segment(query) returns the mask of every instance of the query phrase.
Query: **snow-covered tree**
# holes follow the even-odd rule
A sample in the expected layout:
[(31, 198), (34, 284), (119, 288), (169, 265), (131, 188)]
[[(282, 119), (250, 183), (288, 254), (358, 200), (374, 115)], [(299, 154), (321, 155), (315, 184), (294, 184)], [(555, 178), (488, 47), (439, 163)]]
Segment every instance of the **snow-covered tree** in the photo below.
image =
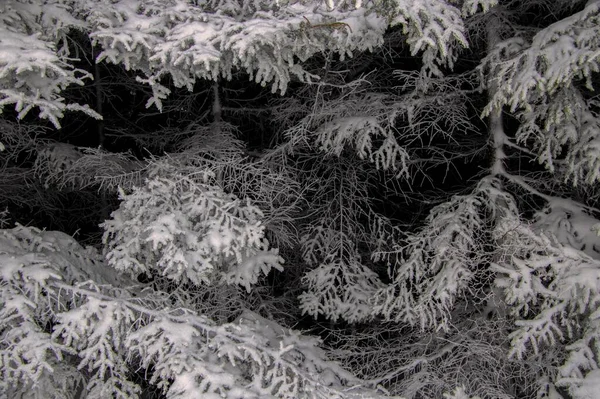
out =
[[(597, 2), (576, 5), (569, 2), (500, 3), (486, 13), (472, 17), (472, 30), (486, 34), (486, 56), (480, 61), (481, 85), (487, 90), (488, 102), (482, 113), (487, 116), (491, 159), (488, 175), (466, 194), (457, 195), (432, 210), (424, 226), (415, 233), (410, 233), (397, 250), (381, 254), (394, 260), (394, 283), (377, 294), (375, 310), (389, 319), (407, 322), (423, 329), (436, 328), (450, 331), (465, 322), (455, 318), (455, 307), (464, 301), (500, 317), (507, 314), (515, 324), (510, 330), (510, 356), (538, 362), (544, 366), (537, 373), (538, 394), (553, 396), (558, 388), (571, 397), (588, 398), (597, 383), (595, 359), (597, 355), (595, 322), (597, 307), (598, 240), (592, 229), (596, 222), (596, 176), (599, 171), (594, 144), (598, 137), (596, 100), (593, 94), (597, 81), (598, 61)], [(518, 14), (528, 8), (547, 7), (565, 18), (538, 27), (530, 21), (519, 21)], [(519, 123), (513, 132), (507, 129), (505, 111)], [(523, 160), (537, 161), (544, 169), (523, 165)], [(528, 22), (527, 30), (519, 27), (519, 22)], [(534, 210), (533, 218), (526, 215)]]
[[(376, 393), (355, 387), (358, 381), (349, 373), (327, 359), (318, 347), (318, 340), (300, 335), (248, 311), (229, 323), (219, 324), (201, 314), (178, 306), (177, 299), (164, 292), (144, 289), (123, 277), (118, 279), (94, 250), (83, 248), (67, 235), (19, 226), (2, 232), (2, 291), (1, 328), (3, 339), (1, 350), (2, 381), (1, 389), (4, 397), (42, 397), (137, 398), (141, 389), (131, 378), (138, 367), (150, 373), (149, 382), (158, 386), (170, 398), (194, 397), (322, 397), (377, 397)], [(244, 242), (244, 237), (231, 236), (231, 241)], [(112, 236), (120, 236), (124, 230), (113, 231)], [(212, 237), (210, 232), (203, 232), (204, 237)]]
[[(0, 228), (18, 220), (16, 227), (0, 231), (0, 397), (142, 397), (151, 391), (170, 398), (215, 397), (363, 398), (397, 394), (406, 397), (489, 398), (539, 397), (592, 398), (599, 385), (598, 369), (600, 252), (597, 186), (600, 174), (598, 76), (600, 2), (595, 1), (507, 0), (264, 1), (234, 0), (11, 0), (0, 3), (0, 206)], [(69, 231), (101, 221), (102, 230), (85, 234), (94, 247), (84, 247), (67, 234), (24, 226), (32, 220), (62, 227), (56, 208), (71, 209), (77, 222)], [(323, 333), (324, 341), (292, 329), (302, 327)], [(45, 220), (36, 214), (53, 211)]]

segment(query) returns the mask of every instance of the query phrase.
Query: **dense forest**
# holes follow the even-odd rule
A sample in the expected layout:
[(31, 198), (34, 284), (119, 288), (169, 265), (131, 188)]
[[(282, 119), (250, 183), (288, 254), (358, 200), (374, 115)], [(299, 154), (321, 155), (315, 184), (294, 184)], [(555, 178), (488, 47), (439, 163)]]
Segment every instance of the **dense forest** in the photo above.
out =
[(0, 399), (298, 398), (594, 399), (600, 396), (600, 57), (600, 0), (1, 0), (0, 11)]

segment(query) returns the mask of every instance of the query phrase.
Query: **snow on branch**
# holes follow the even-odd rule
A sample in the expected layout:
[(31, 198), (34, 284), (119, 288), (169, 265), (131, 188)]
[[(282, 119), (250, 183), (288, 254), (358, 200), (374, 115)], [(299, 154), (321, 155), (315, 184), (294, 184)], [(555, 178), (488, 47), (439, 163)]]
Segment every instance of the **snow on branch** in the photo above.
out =
[(352, 149), (361, 160), (367, 160), (373, 163), (378, 170), (390, 171), (395, 174), (397, 178), (409, 178), (408, 166), (409, 156), (407, 149), (398, 142), (397, 118), (406, 114), (403, 104), (398, 104), (393, 97), (367, 91), (364, 87), (355, 87), (348, 85), (348, 89), (353, 91), (342, 100), (334, 101), (325, 101), (319, 105), (319, 113), (311, 113), (303, 118), (301, 122), (286, 130), (285, 134), (290, 140), (290, 145), (295, 147), (310, 146), (314, 144), (316, 148), (325, 154), (340, 157), (346, 149)]
[(19, 397), (23, 393), (32, 391), (43, 393), (45, 397), (64, 398), (83, 384), (83, 376), (66, 360), (77, 353), (75, 349), (55, 339), (49, 330), (54, 322), (56, 315), (74, 303), (68, 293), (56, 289), (56, 284), (66, 284), (93, 279), (99, 284), (115, 282), (114, 276), (106, 273), (97, 254), (93, 250), (81, 248), (71, 237), (59, 232), (47, 232), (21, 226), (12, 229), (0, 231), (0, 343), (0, 371), (3, 377), (0, 387), (0, 393), (5, 392), (11, 397)]
[(91, 27), (90, 37), (104, 48), (97, 59), (123, 65), (128, 69), (140, 70), (144, 75), (138, 78), (152, 87), (153, 95), (146, 106), (156, 105), (160, 109), (170, 90), (161, 83), (162, 78), (171, 77), (175, 86), (191, 89), (198, 78), (215, 80), (222, 77), (230, 80), (234, 71), (243, 70), (249, 74), (251, 79), (264, 86), (271, 85), (273, 92), (285, 92), (293, 78), (305, 82), (317, 81), (319, 77), (306, 72), (302, 63), (316, 54), (328, 51), (336, 52), (342, 59), (356, 52), (370, 50), (382, 44), (384, 31), (388, 26), (401, 25), (413, 55), (421, 53), (424, 61), (424, 71), (429, 75), (441, 76), (441, 67), (452, 67), (457, 56), (456, 49), (467, 46), (460, 10), (444, 1), (430, 0), (424, 2), (390, 1), (385, 6), (372, 3), (349, 6), (343, 2), (327, 5), (317, 1), (300, 3), (214, 1), (193, 3), (181, 0), (171, 0), (166, 2), (123, 1), (103, 2), (90, 10), (87, 20)]
[[(407, 165), (408, 155), (405, 149), (400, 146), (395, 137), (389, 121), (382, 120), (376, 116), (342, 116), (335, 118), (331, 121), (320, 126), (318, 130), (316, 143), (322, 151), (339, 157), (348, 143), (355, 148), (358, 156), (362, 159), (368, 159), (376, 165), (376, 169), (396, 171), (398, 177), (408, 177), (408, 169)], [(373, 141), (378, 144), (373, 146)], [(351, 104), (343, 104), (346, 106)]]
[[(251, 398), (332, 398), (353, 397), (365, 392), (359, 388), (350, 388), (344, 393), (338, 389), (358, 380), (333, 362), (324, 361), (323, 352), (316, 347), (319, 341), (285, 330), (274, 322), (267, 320), (252, 312), (246, 311), (235, 322), (204, 331), (193, 319), (186, 325), (166, 319), (156, 319), (129, 336), (131, 351), (141, 356), (144, 368), (154, 364), (155, 372), (151, 382), (163, 387), (168, 398), (192, 398), (199, 393), (208, 398), (238, 397)], [(212, 344), (206, 345), (207, 333)]]
[(102, 149), (78, 147), (65, 143), (52, 142), (38, 147), (37, 157), (33, 167), (35, 175), (42, 180), (46, 187), (54, 186), (62, 190), (66, 188), (75, 189), (84, 189), (88, 187), (98, 187), (104, 190), (117, 190), (119, 186), (128, 188), (141, 181), (142, 172), (145, 164), (135, 159), (131, 153), (111, 153)]
[(406, 41), (409, 46), (413, 55), (422, 53), (423, 65), (423, 71), (430, 76), (442, 76), (443, 72), (440, 67), (452, 68), (458, 56), (458, 49), (468, 47), (465, 31), (464, 22), (461, 15), (461, 10), (449, 4), (445, 1), (433, 0), (416, 1), (406, 0), (394, 0), (387, 3), (392, 14), (390, 25), (401, 25), (404, 33), (407, 37)]
[(178, 282), (189, 281), (195, 284), (214, 284), (222, 281), (243, 286), (249, 291), (261, 273), (265, 275), (273, 268), (281, 270), (283, 261), (276, 249), (269, 249), (269, 243), (264, 237), (264, 227), (261, 222), (262, 214), (259, 209), (226, 193), (212, 182), (213, 176), (208, 172), (200, 172), (193, 176), (174, 175), (168, 176), (151, 176), (142, 187), (134, 188), (131, 195), (121, 191), (122, 204), (103, 225), (105, 230), (103, 241), (106, 246), (106, 257), (109, 264), (118, 270), (136, 275), (140, 273), (157, 274)]
[(488, 73), (488, 86), (496, 88), (490, 101), (484, 111), (485, 116), (507, 105), (513, 113), (517, 110), (522, 123), (516, 137), (522, 143), (532, 144), (537, 151), (538, 159), (551, 171), (559, 171), (575, 185), (582, 183), (591, 185), (600, 180), (600, 147), (597, 134), (600, 130), (598, 102), (587, 95), (594, 90), (592, 77), (600, 71), (600, 3), (592, 1), (583, 10), (557, 22), (538, 32), (529, 44), (521, 37), (512, 38), (499, 44), (482, 62), (481, 70)]
[(514, 38), (501, 43), (488, 55), (483, 65), (490, 70), (498, 88), (486, 110), (487, 113), (504, 105), (508, 105), (512, 111), (522, 108), (529, 112), (541, 100), (563, 88), (571, 86), (574, 81), (582, 80), (591, 91), (591, 75), (599, 71), (600, 28), (598, 23), (600, 16), (600, 4), (596, 2), (588, 2), (587, 8), (553, 24), (537, 33), (529, 44), (521, 38)]
[(104, 397), (128, 398), (136, 396), (140, 389), (137, 385), (128, 380), (128, 368), (124, 354), (125, 344), (124, 340), (133, 323), (137, 321), (138, 315), (129, 308), (116, 301), (106, 301), (89, 296), (85, 298), (78, 298), (82, 303), (78, 307), (56, 315), (55, 320), (57, 324), (53, 332), (53, 336), (56, 341), (64, 343), (67, 347), (76, 349), (79, 360), (78, 369), (86, 369), (92, 376), (87, 383), (86, 389), (89, 393), (89, 397), (100, 399)]
[(102, 117), (86, 105), (66, 102), (60, 93), (71, 85), (84, 85), (85, 81), (93, 77), (86, 71), (72, 67), (66, 47), (58, 48), (58, 41), (64, 38), (60, 30), (70, 26), (80, 28), (83, 24), (64, 10), (65, 6), (51, 2), (43, 8), (17, 1), (3, 1), (0, 7), (0, 114), (7, 105), (14, 105), (18, 118), (22, 119), (35, 108), (39, 109), (38, 118), (47, 119), (57, 128), (61, 127), (59, 121), (68, 110), (83, 112), (94, 118)]
[[(380, 45), (385, 27), (384, 19), (362, 8), (348, 11), (334, 10), (327, 11), (315, 4), (278, 5), (274, 2), (255, 2), (250, 6), (242, 6), (236, 1), (191, 3), (186, 1), (173, 0), (165, 2), (134, 2), (118, 1), (95, 7), (88, 19), (92, 27), (91, 38), (104, 47), (98, 59), (124, 65), (128, 69), (140, 69), (146, 76), (140, 78), (155, 89), (148, 106), (155, 104), (160, 110), (162, 101), (170, 91), (160, 84), (161, 77), (170, 76), (176, 86), (191, 89), (195, 80), (201, 78), (214, 80), (223, 77), (230, 79), (235, 70), (245, 70), (253, 80), (265, 86), (270, 83), (274, 91), (284, 92), (293, 77), (307, 82), (317, 79), (303, 69), (301, 62), (315, 54), (330, 49), (343, 56), (350, 56), (353, 51), (363, 51)], [(345, 24), (351, 28), (347, 31), (326, 29), (328, 21)], [(312, 24), (325, 27), (312, 30), (306, 23), (307, 18)]]
[(303, 312), (315, 318), (324, 316), (334, 321), (341, 319), (352, 323), (372, 319), (371, 297), (383, 286), (369, 259), (371, 251), (387, 247), (387, 242), (397, 233), (389, 220), (375, 212), (367, 194), (370, 182), (369, 171), (373, 169), (365, 163), (355, 158), (336, 158), (334, 162), (326, 163), (324, 173), (320, 176), (311, 176), (310, 179), (316, 180), (315, 192), (311, 193), (316, 200), (312, 202), (312, 221), (306, 227), (300, 240), (303, 260), (313, 269), (304, 274), (302, 281), (306, 289), (300, 296), (300, 306)]
[(85, 32), (93, 42), (102, 48), (94, 62), (108, 61), (141, 72), (137, 80), (150, 86), (153, 93), (147, 104), (162, 109), (162, 102), (171, 92), (165, 82), (168, 77), (176, 87), (192, 89), (197, 79), (231, 79), (235, 71), (244, 71), (256, 82), (284, 94), (290, 81), (314, 82), (320, 78), (304, 69), (303, 63), (316, 54), (327, 52), (337, 53), (342, 59), (382, 45), (384, 32), (388, 26), (401, 25), (413, 55), (421, 54), (424, 62), (423, 69), (428, 76), (441, 76), (443, 67), (452, 68), (459, 48), (466, 47), (465, 30), (459, 9), (445, 1), (431, 0), (418, 2), (395, 0), (381, 4), (360, 2), (350, 5), (345, 2), (327, 4), (317, 1), (286, 3), (271, 2), (221, 1), (192, 2), (184, 0), (152, 1), (135, 0), (66, 2), (62, 0), (46, 1), (43, 9), (33, 4), (9, 0), (0, 5), (0, 111), (7, 105), (14, 105), (19, 117), (23, 119), (34, 107), (40, 110), (39, 117), (50, 120), (57, 128), (66, 110), (81, 111), (95, 118), (102, 117), (87, 105), (66, 102), (60, 93), (70, 85), (82, 85), (93, 76), (75, 67), (69, 53), (69, 28)]
[(523, 144), (532, 143), (538, 155), (538, 159), (549, 171), (563, 174), (566, 180), (571, 181), (574, 185), (583, 184), (592, 185), (600, 180), (600, 103), (596, 100), (586, 100), (579, 90), (572, 86), (568, 86), (558, 89), (530, 112), (524, 113), (516, 135), (517, 141)]
[(462, 3), (462, 13), (465, 17), (474, 15), (480, 11), (487, 12), (494, 7), (498, 5), (498, 0), (467, 0), (463, 1), (456, 1), (458, 4)]
[[(595, 343), (600, 337), (600, 324), (597, 319), (600, 309), (600, 262), (584, 253), (577, 245), (572, 247), (563, 225), (554, 231), (560, 234), (557, 239), (553, 234), (552, 218), (541, 219), (537, 225), (530, 226), (515, 218), (507, 216), (500, 219), (494, 231), (494, 237), (501, 247), (502, 255), (491, 267), (498, 275), (495, 285), (504, 290), (505, 300), (516, 320), (514, 331), (510, 334), (511, 344), (510, 354), (520, 359), (525, 358), (531, 352), (542, 357), (544, 361), (558, 368), (558, 375), (552, 377), (557, 385), (566, 387), (574, 397), (581, 398), (576, 392), (583, 392), (589, 384), (597, 384), (598, 348)], [(561, 209), (554, 205), (556, 217), (560, 218)], [(573, 230), (581, 227), (572, 225)], [(571, 222), (577, 223), (574, 217)]]
[(422, 329), (432, 328), (447, 329), (455, 299), (470, 283), (485, 253), (483, 234), (487, 227), (488, 217), (497, 212), (507, 212), (499, 204), (512, 202), (509, 196), (496, 188), (498, 181), (485, 178), (471, 194), (455, 196), (447, 202), (437, 206), (430, 213), (425, 224), (419, 232), (407, 234), (403, 245), (393, 252), (381, 252), (375, 254), (376, 259), (382, 259), (388, 262), (393, 283), (387, 287), (379, 290), (374, 300), (374, 313), (396, 321), (418, 326)]
[(554, 198), (553, 200), (548, 202), (545, 207), (536, 213), (533, 226), (536, 231), (551, 235), (562, 245), (571, 247), (582, 252), (595, 259), (600, 259), (600, 245), (597, 234), (594, 228), (599, 222), (590, 212), (575, 202), (565, 199)]
[(369, 300), (382, 285), (376, 273), (362, 264), (359, 259), (346, 260), (337, 258), (333, 255), (326, 258), (324, 262), (303, 277), (303, 283), (307, 285), (307, 290), (299, 296), (300, 306), (304, 313), (316, 318), (320, 315), (324, 315), (335, 322), (340, 318), (351, 323), (367, 320), (372, 317), (372, 308)]
[[(379, 235), (383, 236), (384, 231), (387, 226), (379, 225), (370, 226), (373, 230), (361, 232), (349, 221), (345, 221), (342, 215), (338, 215), (342, 223), (348, 224), (338, 229), (331, 228), (334, 221), (323, 218), (322, 224), (310, 226), (301, 239), (303, 257), (306, 263), (317, 266), (303, 276), (302, 281), (306, 288), (299, 298), (301, 311), (315, 318), (322, 315), (334, 321), (342, 319), (352, 323), (366, 320), (371, 318), (372, 309), (370, 299), (383, 285), (376, 273), (363, 263), (354, 240), (359, 239), (361, 233), (375, 241)], [(331, 226), (322, 225), (327, 223)]]
[[(199, 394), (208, 398), (305, 398), (309, 399), (350, 398), (386, 398), (375, 391), (362, 387), (361, 381), (327, 358), (319, 346), (320, 340), (289, 330), (252, 312), (244, 311), (236, 321), (220, 325), (206, 317), (173, 303), (177, 298), (139, 290), (131, 281), (113, 276), (112, 285), (104, 278), (102, 272), (107, 267), (66, 235), (19, 226), (14, 229), (0, 231), (0, 366), (3, 378), (0, 382), (0, 396), (15, 397), (37, 393), (53, 399), (72, 397), (72, 392), (83, 392), (86, 397), (97, 399), (111, 397), (122, 399), (140, 398), (141, 389), (129, 377), (134, 373), (145, 368), (150, 383), (160, 387), (168, 398), (196, 398)], [(65, 277), (78, 275), (77, 282)]]

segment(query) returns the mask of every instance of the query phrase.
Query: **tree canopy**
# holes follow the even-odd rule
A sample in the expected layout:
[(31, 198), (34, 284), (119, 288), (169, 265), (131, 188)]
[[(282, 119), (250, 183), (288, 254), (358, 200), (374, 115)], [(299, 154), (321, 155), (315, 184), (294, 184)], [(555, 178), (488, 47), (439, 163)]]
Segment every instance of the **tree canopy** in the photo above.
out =
[(595, 398), (600, 390), (600, 190), (600, 1), (567, 0), (301, 0), (6, 0), (0, 3), (0, 383), (0, 398), (476, 398)]

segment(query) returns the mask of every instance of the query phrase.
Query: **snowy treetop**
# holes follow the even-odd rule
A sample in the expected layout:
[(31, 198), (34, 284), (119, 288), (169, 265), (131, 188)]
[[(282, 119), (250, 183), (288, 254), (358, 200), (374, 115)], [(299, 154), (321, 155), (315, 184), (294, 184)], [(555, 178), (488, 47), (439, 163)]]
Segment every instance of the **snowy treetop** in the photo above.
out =
[(398, 0), (381, 3), (303, 1), (305, 2), (145, 0), (94, 1), (82, 0), (71, 2), (56, 0), (42, 6), (14, 1), (3, 2), (1, 7), (0, 30), (3, 34), (0, 43), (0, 110), (6, 105), (14, 104), (21, 119), (33, 108), (40, 108), (40, 117), (49, 119), (57, 128), (65, 110), (79, 110), (100, 117), (84, 105), (66, 104), (60, 94), (70, 84), (83, 85), (92, 76), (73, 68), (65, 36), (70, 28), (86, 32), (92, 41), (102, 47), (96, 62), (107, 61), (141, 73), (138, 79), (152, 87), (153, 94), (147, 105), (162, 108), (162, 102), (170, 92), (163, 79), (169, 77), (176, 86), (191, 89), (197, 79), (231, 79), (236, 70), (248, 73), (251, 79), (264, 86), (271, 85), (273, 91), (285, 92), (290, 81), (312, 82), (320, 78), (305, 71), (302, 63), (315, 54), (333, 52), (343, 58), (382, 45), (384, 32), (389, 26), (400, 25), (413, 54), (423, 54), (423, 72), (429, 75), (442, 75), (441, 67), (453, 67), (458, 48), (467, 46), (460, 9), (441, 0), (417, 2)]

